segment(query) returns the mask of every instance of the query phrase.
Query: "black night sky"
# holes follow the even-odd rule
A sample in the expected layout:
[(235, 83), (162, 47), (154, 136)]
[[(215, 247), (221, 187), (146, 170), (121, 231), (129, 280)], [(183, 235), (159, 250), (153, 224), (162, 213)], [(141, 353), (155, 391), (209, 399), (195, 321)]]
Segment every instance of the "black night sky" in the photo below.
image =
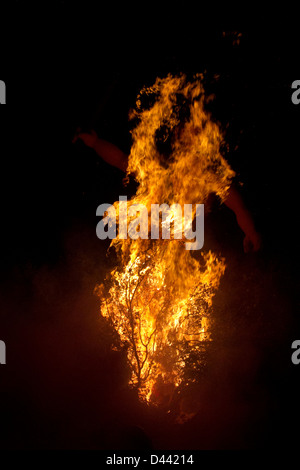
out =
[[(6, 82), (7, 104), (0, 108), (1, 195), (0, 336), (7, 348), (7, 364), (0, 367), (1, 449), (78, 449), (121, 450), (178, 449), (252, 449), (293, 448), (299, 442), (291, 424), (300, 420), (299, 391), (300, 367), (291, 362), (291, 343), (300, 337), (298, 290), (299, 286), (298, 171), (300, 107), (291, 102), (291, 83), (300, 77), (297, 49), (300, 43), (299, 29), (254, 25), (249, 29), (204, 29), (195, 16), (187, 28), (188, 15), (165, 21), (158, 14), (148, 18), (144, 11), (136, 21), (132, 16), (120, 26), (117, 18), (96, 6), (77, 7), (66, 2), (41, 3), (38, 8), (13, 1), (1, 34), (0, 79)], [(212, 115), (224, 129), (228, 146), (226, 157), (242, 183), (241, 191), (263, 238), (263, 247), (257, 254), (244, 254), (242, 247), (242, 235), (230, 210), (216, 203), (206, 222), (206, 246), (226, 257), (227, 269), (215, 299), (214, 347), (199, 391), (203, 405), (195, 417), (183, 425), (175, 424), (168, 415), (140, 404), (136, 394), (127, 387), (128, 367), (124, 356), (110, 349), (110, 334), (99, 320), (99, 300), (93, 293), (95, 285), (101, 282), (115, 259), (106, 256), (108, 241), (96, 239), (96, 207), (103, 202), (112, 203), (124, 194), (129, 196), (135, 192), (135, 181), (124, 187), (122, 172), (110, 166), (81, 142), (71, 144), (76, 128), (93, 129), (128, 153), (131, 145), (128, 114), (140, 89), (169, 73), (203, 74), (206, 93), (215, 95), (211, 108)]]

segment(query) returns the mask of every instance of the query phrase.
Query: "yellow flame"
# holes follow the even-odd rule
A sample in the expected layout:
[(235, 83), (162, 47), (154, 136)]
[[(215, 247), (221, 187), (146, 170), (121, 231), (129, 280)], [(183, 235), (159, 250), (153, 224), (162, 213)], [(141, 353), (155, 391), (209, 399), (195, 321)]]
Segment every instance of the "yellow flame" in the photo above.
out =
[[(191, 354), (203, 349), (210, 339), (210, 310), (213, 297), (225, 268), (224, 261), (211, 252), (202, 251), (198, 260), (187, 250), (181, 240), (116, 239), (112, 241), (120, 257), (120, 264), (110, 275), (111, 286), (107, 296), (102, 295), (101, 314), (110, 320), (119, 335), (121, 344), (127, 346), (127, 355), (131, 370), (131, 384), (138, 387), (140, 398), (159, 403), (164, 395), (170, 397), (175, 389), (183, 382), (185, 369)], [(132, 132), (133, 142), (129, 159), (128, 174), (134, 174), (138, 184), (137, 192), (129, 204), (143, 203), (150, 213), (151, 204), (197, 204), (205, 202), (210, 193), (216, 193), (221, 199), (225, 197), (234, 173), (219, 151), (224, 138), (219, 128), (205, 109), (205, 97), (200, 74), (189, 82), (184, 75), (174, 77), (170, 75), (163, 79), (157, 79), (153, 87), (142, 89), (131, 117), (138, 118), (138, 123)], [(142, 107), (142, 100), (149, 97), (155, 100), (150, 107)], [(162, 144), (169, 144), (167, 153), (157, 146), (159, 132)], [(118, 215), (119, 202), (114, 204)]]

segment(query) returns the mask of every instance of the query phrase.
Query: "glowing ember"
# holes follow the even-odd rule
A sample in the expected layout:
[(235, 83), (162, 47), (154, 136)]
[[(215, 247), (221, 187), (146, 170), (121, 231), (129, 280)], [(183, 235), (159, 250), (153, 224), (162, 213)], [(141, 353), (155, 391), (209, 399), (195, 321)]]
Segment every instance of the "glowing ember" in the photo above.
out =
[[(197, 260), (185, 249), (183, 242), (174, 238), (174, 232), (171, 240), (115, 239), (111, 242), (119, 254), (120, 265), (110, 273), (108, 292), (104, 295), (105, 287), (100, 285), (101, 314), (109, 320), (119, 336), (121, 345), (127, 347), (127, 355), (131, 370), (131, 384), (137, 387), (141, 399), (159, 404), (166, 404), (179, 385), (188, 381), (186, 371), (188, 367), (199, 366), (210, 338), (210, 318), (212, 299), (225, 268), (224, 259), (218, 259), (212, 252), (202, 252)], [(222, 200), (226, 195), (234, 173), (219, 152), (223, 139), (219, 128), (204, 108), (205, 98), (200, 76), (196, 76), (191, 83), (183, 75), (178, 77), (169, 76), (164, 79), (157, 79), (153, 87), (143, 89), (138, 97), (136, 109), (131, 116), (139, 121), (132, 132), (133, 143), (129, 159), (128, 174), (133, 173), (139, 185), (136, 195), (129, 204), (143, 203), (150, 213), (151, 204), (195, 204), (205, 203), (210, 193), (216, 193)], [(148, 100), (152, 104), (147, 106), (141, 103)], [(119, 202), (114, 204), (118, 215)]]

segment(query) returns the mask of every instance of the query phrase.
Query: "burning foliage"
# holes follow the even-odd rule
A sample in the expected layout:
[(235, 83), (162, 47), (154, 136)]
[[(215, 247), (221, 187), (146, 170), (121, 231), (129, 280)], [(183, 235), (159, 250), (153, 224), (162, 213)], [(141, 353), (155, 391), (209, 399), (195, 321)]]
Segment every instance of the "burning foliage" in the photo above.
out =
[[(138, 388), (139, 397), (147, 402), (169, 406), (175, 393), (183, 386), (196, 380), (197, 375), (190, 372), (200, 370), (205, 361), (205, 353), (211, 340), (210, 332), (212, 299), (225, 269), (224, 259), (218, 258), (214, 253), (202, 251), (197, 259), (185, 249), (182, 240), (175, 239), (173, 230), (170, 240), (131, 239), (115, 239), (111, 242), (119, 258), (119, 264), (110, 274), (105, 285), (99, 286), (97, 291), (101, 299), (101, 313), (118, 334), (119, 341), (117, 347), (125, 348), (131, 371), (130, 384)], [(138, 184), (137, 192), (128, 204), (143, 203), (150, 213), (151, 204), (194, 204), (204, 203), (212, 192), (224, 200), (234, 174), (222, 155), (220, 149), (224, 142), (220, 128), (211, 118), (205, 107), (206, 99), (199, 74), (190, 81), (183, 75), (157, 80), (152, 87), (143, 89), (138, 96), (135, 110), (130, 113), (136, 124), (132, 132), (133, 141), (127, 173), (133, 174)], [(118, 216), (119, 202), (114, 204)]]

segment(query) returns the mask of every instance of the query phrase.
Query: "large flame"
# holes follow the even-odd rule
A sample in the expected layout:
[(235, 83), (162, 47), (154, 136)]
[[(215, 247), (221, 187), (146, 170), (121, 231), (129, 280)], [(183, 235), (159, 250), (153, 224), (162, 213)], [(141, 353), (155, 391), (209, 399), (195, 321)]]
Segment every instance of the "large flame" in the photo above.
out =
[[(119, 254), (120, 264), (110, 273), (108, 293), (101, 287), (101, 314), (109, 320), (119, 336), (121, 346), (125, 346), (131, 371), (131, 384), (137, 387), (141, 398), (147, 401), (159, 403), (169, 399), (180, 384), (187, 380), (186, 368), (199, 365), (210, 339), (210, 322), (212, 299), (225, 268), (224, 261), (211, 252), (202, 251), (196, 258), (184, 247), (184, 243), (171, 236), (171, 240), (130, 239), (116, 239), (111, 242)], [(205, 109), (205, 96), (199, 74), (189, 82), (184, 75), (174, 77), (170, 75), (163, 79), (157, 79), (153, 86), (142, 90), (137, 99), (136, 108), (130, 115), (138, 121), (132, 132), (133, 142), (129, 159), (128, 174), (134, 174), (138, 184), (137, 193), (128, 204), (144, 203), (150, 215), (151, 204), (204, 204), (209, 194), (216, 193), (221, 199), (225, 197), (234, 173), (220, 153), (223, 137), (219, 127)], [(118, 215), (119, 202), (114, 204)]]

